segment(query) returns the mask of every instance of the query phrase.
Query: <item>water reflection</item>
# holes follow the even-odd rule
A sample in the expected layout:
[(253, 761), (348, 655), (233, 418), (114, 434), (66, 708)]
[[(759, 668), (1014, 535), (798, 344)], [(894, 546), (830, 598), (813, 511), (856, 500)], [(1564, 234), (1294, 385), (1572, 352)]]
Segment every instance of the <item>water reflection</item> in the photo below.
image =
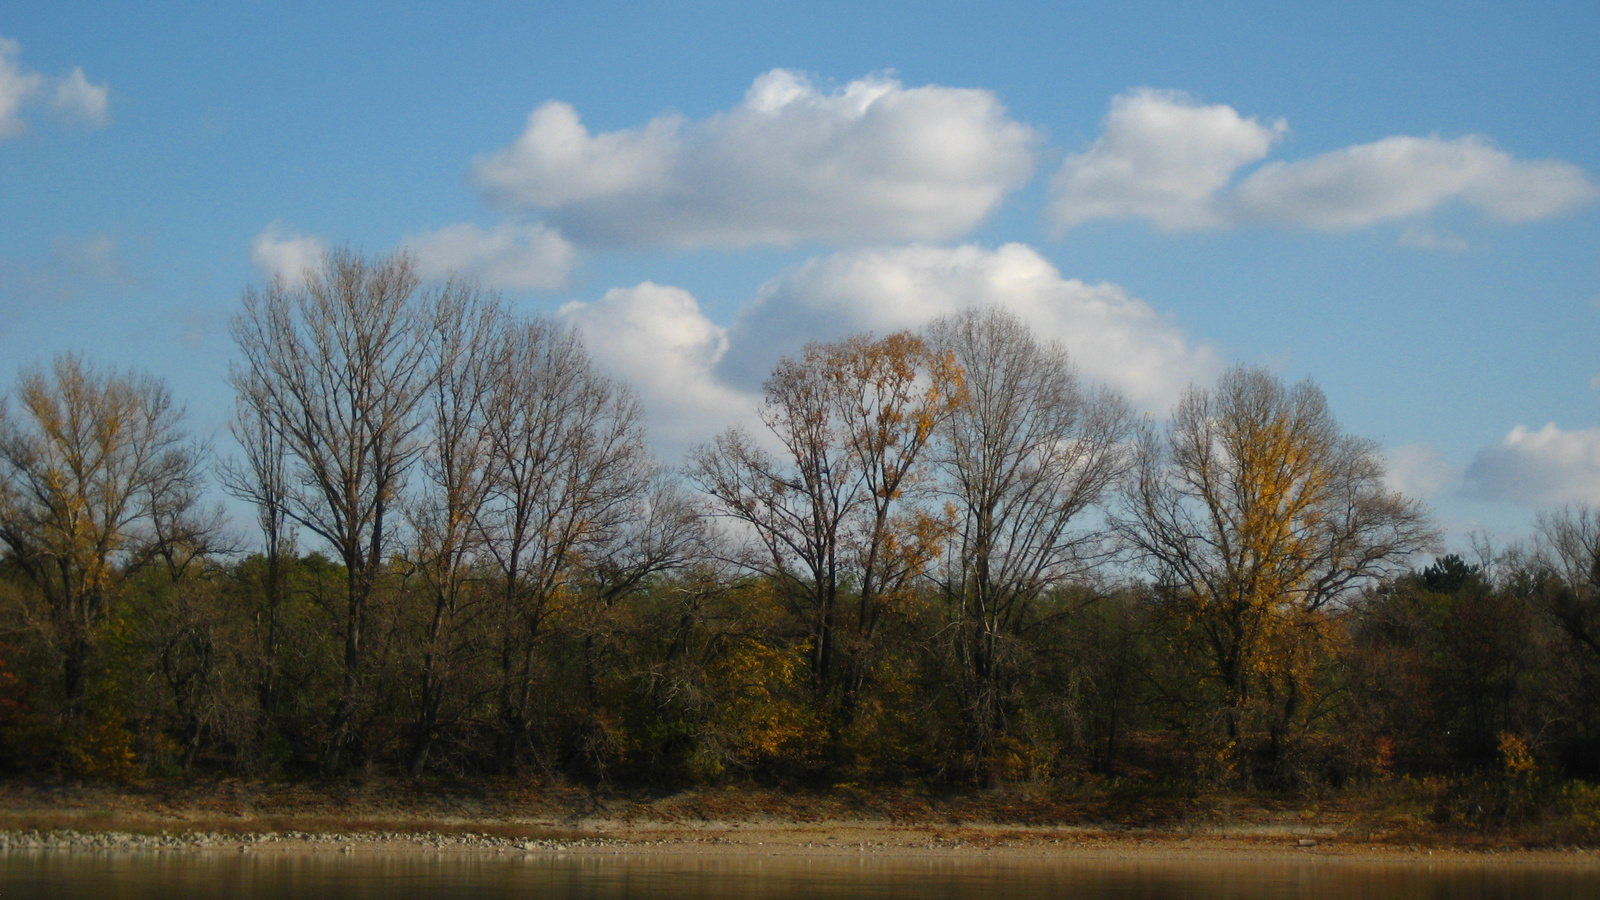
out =
[(691, 898), (707, 900), (730, 898), (999, 898), (1025, 900), (1031, 898), (1252, 900), (1256, 898), (1600, 898), (1600, 869), (1538, 865), (1361, 863), (1312, 858), (1279, 862), (1189, 861), (1146, 862), (796, 857), (595, 856), (450, 858), (410, 854), (375, 858), (303, 854), (186, 854), (114, 856), (12, 853), (0, 856), (0, 897), (80, 898), (215, 897), (273, 898), (336, 897), (342, 899), (427, 897), (490, 900), (497, 898)]

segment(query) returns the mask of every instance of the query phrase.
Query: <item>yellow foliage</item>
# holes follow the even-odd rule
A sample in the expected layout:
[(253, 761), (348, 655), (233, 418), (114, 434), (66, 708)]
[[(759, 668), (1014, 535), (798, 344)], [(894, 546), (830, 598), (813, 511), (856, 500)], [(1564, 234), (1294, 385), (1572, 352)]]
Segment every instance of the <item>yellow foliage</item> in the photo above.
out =
[(85, 723), (85, 731), (72, 752), (75, 772), (86, 777), (130, 780), (137, 778), (141, 773), (133, 746), (133, 736), (115, 714), (99, 713)]
[(1372, 765), (1373, 772), (1379, 779), (1387, 779), (1392, 775), (1395, 759), (1395, 745), (1392, 739), (1385, 737), (1379, 737), (1376, 742)]
[(1509, 776), (1519, 778), (1531, 775), (1537, 770), (1536, 762), (1526, 742), (1519, 736), (1510, 732), (1503, 732), (1499, 735), (1498, 748), (1505, 773)]
[(824, 740), (824, 733), (813, 712), (795, 699), (797, 676), (796, 661), (804, 652), (785, 651), (754, 640), (739, 644), (708, 667), (708, 677), (715, 690), (724, 697), (718, 716), (734, 753), (752, 762), (783, 761), (801, 763), (812, 761), (819, 756)]

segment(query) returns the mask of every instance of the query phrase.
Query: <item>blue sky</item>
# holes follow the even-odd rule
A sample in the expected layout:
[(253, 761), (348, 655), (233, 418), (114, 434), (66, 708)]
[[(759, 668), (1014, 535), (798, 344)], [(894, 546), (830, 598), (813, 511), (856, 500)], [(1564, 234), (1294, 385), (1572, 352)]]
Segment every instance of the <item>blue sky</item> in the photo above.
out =
[(640, 390), (665, 457), (747, 414), (760, 374), (781, 352), (854, 329), (910, 327), (973, 299), (1006, 304), (1072, 351), (1086, 375), (1113, 383), (1155, 416), (1185, 387), (1238, 360), (1318, 382), (1346, 427), (1387, 447), (1395, 484), (1427, 500), (1456, 539), (1478, 526), (1510, 538), (1526, 532), (1537, 509), (1600, 497), (1600, 7), (1592, 3), (1290, 5), (1286, 4), (698, 3), (477, 4), (467, 10), (393, 4), (160, 4), (17, 4), (0, 14), (0, 360), (6, 371), (69, 350), (161, 375), (189, 408), (191, 425), (227, 452), (229, 321), (244, 287), (339, 244), (381, 253), (406, 245), (431, 272), (464, 268), (529, 312), (558, 316), (584, 329), (597, 356)]

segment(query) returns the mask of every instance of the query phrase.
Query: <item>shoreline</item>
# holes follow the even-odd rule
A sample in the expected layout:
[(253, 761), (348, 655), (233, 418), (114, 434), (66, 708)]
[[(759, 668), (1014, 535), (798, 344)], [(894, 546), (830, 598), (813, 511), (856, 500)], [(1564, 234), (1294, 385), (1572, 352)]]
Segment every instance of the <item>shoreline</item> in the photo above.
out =
[(790, 829), (766, 827), (754, 831), (736, 822), (688, 836), (675, 829), (643, 829), (560, 838), (517, 839), (476, 832), (224, 832), (206, 831), (145, 833), (67, 829), (44, 831), (0, 830), (0, 864), (16, 855), (177, 856), (356, 859), (407, 857), (461, 861), (574, 859), (835, 860), (932, 861), (958, 863), (1002, 862), (1019, 864), (1252, 862), (1277, 863), (1333, 862), (1359, 864), (1600, 867), (1600, 850), (1589, 848), (1483, 848), (1400, 846), (1331, 840), (1313, 844), (1224, 835), (1191, 836), (1084, 833), (1069, 839), (1013, 830), (1002, 835), (932, 836), (926, 828), (885, 826), (868, 823), (837, 823), (825, 828)]
[(1215, 860), (1255, 861), (1336, 860), (1363, 862), (1600, 866), (1600, 847), (1571, 845), (1531, 846), (1510, 836), (1415, 833), (1383, 828), (1372, 810), (1258, 797), (1216, 797), (1203, 816), (1191, 810), (1145, 809), (1145, 824), (1094, 820), (1073, 805), (1082, 798), (1025, 790), (939, 795), (894, 790), (795, 792), (741, 788), (711, 788), (651, 794), (620, 794), (520, 783), (367, 781), (363, 782), (277, 783), (232, 780), (206, 783), (171, 780), (129, 785), (0, 781), (0, 860), (18, 853), (206, 853), (358, 856), (435, 854), (482, 859), (561, 856), (846, 859), (1145, 862)]

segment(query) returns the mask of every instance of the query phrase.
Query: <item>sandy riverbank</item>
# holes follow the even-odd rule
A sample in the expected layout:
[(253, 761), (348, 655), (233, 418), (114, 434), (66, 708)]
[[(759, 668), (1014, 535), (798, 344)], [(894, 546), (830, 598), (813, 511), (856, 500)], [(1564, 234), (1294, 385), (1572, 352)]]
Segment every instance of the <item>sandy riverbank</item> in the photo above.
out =
[(609, 855), (867, 856), (1016, 859), (1149, 860), (1215, 859), (1254, 860), (1324, 858), (1375, 861), (1510, 862), (1600, 867), (1600, 850), (1571, 847), (1515, 847), (1477, 835), (1449, 840), (1437, 835), (1408, 836), (1378, 829), (1365, 811), (1344, 804), (1309, 808), (1261, 802), (1140, 810), (1137, 823), (1092, 816), (1073, 798), (1013, 792), (943, 796), (911, 793), (793, 793), (757, 790), (709, 790), (623, 796), (513, 784), (426, 784), (388, 782), (297, 784), (229, 781), (123, 785), (0, 783), (0, 844), (5, 852), (312, 854)]
[(651, 856), (945, 859), (949, 860), (1177, 862), (1202, 860), (1256, 862), (1320, 859), (1359, 862), (1546, 865), (1600, 867), (1600, 851), (1585, 849), (1496, 849), (1432, 848), (1323, 840), (1215, 835), (1205, 836), (1074, 834), (1014, 830), (917, 828), (842, 822), (816, 828), (753, 826), (742, 823), (711, 823), (691, 831), (669, 828), (627, 828), (559, 838), (517, 838), (478, 832), (259, 832), (175, 831), (148, 833), (67, 829), (0, 831), (0, 858), (17, 853), (313, 855), (335, 857), (418, 854), (453, 857), (612, 856)]

